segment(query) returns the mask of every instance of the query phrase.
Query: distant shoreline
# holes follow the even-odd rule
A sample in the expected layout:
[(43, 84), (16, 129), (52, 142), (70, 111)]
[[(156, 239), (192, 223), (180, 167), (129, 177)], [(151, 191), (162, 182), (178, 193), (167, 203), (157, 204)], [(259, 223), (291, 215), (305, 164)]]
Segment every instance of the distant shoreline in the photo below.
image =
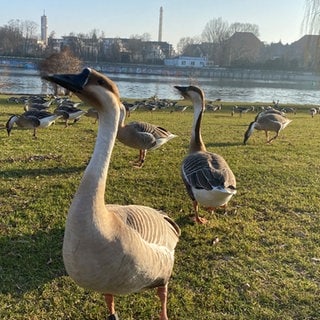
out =
[[(112, 63), (85, 62), (84, 66), (91, 67), (99, 71), (106, 73), (134, 75), (162, 76), (167, 77), (203, 78), (212, 80), (216, 80), (255, 81), (272, 81), (305, 82), (320, 82), (320, 77), (318, 74), (311, 72), (287, 71), (277, 70), (253, 69), (228, 68), (218, 67), (205, 67), (199, 68), (153, 65), (122, 64)], [(42, 59), (35, 58), (5, 57), (1, 56), (0, 59), (0, 68), (14, 68), (28, 70), (37, 70), (37, 63)]]

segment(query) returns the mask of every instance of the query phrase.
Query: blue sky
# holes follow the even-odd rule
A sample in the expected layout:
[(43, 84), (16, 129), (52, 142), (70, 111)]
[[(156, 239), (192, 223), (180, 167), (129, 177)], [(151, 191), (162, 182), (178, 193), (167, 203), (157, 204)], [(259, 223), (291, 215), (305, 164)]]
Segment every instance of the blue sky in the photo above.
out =
[(158, 40), (158, 31), (160, 6), (163, 6), (163, 23), (162, 40), (170, 43), (175, 46), (181, 38), (201, 35), (206, 23), (215, 18), (220, 18), (230, 23), (237, 22), (258, 24), (260, 33), (260, 40), (268, 43), (281, 41), (285, 44), (294, 42), (304, 34), (301, 30), (305, 9), (305, 0), (175, 0), (128, 0), (124, 1), (94, 0), (34, 0), (30, 1), (20, 0), (7, 0), (2, 5), (0, 20), (0, 26), (7, 24), (10, 19), (30, 20), (38, 23), (40, 32), (40, 16), (45, 12), (48, 18), (48, 33), (55, 31), (56, 38), (71, 33), (88, 33), (94, 29), (103, 31), (106, 37), (121, 37), (128, 38), (132, 35), (141, 35), (148, 32), (151, 36), (151, 40)]

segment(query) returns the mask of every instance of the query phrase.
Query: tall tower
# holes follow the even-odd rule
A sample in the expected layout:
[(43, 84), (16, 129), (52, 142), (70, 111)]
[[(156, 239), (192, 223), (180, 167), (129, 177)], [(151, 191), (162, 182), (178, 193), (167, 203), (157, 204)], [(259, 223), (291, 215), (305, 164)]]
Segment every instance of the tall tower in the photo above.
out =
[(48, 30), (47, 20), (47, 16), (45, 14), (45, 10), (43, 16), (41, 16), (41, 40), (45, 46), (46, 45), (48, 44), (47, 28)]
[(158, 38), (158, 42), (162, 42), (162, 31), (163, 15), (163, 8), (161, 5), (160, 9), (159, 24)]

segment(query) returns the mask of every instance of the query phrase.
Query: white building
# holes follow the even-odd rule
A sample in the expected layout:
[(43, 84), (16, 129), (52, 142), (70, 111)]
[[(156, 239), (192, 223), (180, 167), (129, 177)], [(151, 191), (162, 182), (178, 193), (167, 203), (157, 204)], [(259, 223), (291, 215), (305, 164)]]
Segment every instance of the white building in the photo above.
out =
[(197, 68), (206, 67), (207, 63), (207, 58), (205, 57), (194, 57), (182, 56), (178, 56), (178, 57), (167, 59), (164, 60), (164, 64), (167, 66), (184, 67), (193, 67)]

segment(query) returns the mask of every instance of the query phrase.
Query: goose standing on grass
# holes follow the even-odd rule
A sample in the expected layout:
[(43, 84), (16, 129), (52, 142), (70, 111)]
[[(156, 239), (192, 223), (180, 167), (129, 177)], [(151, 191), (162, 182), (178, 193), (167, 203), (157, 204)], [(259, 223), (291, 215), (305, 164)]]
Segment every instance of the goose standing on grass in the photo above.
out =
[(32, 110), (36, 110), (40, 111), (43, 110), (47, 110), (50, 106), (52, 104), (53, 100), (48, 100), (50, 101), (41, 102), (43, 103), (37, 102), (31, 102), (27, 101), (24, 107), (24, 110), (27, 111)]
[(316, 108), (311, 108), (309, 111), (312, 118), (318, 113)]
[[(256, 116), (254, 121), (249, 124), (249, 126), (244, 135), (244, 139), (243, 143), (246, 144), (249, 138), (252, 134), (255, 128), (257, 130), (261, 130), (265, 131), (267, 143), (270, 143), (278, 137), (280, 131), (284, 129), (287, 125), (291, 123), (293, 121), (277, 113), (272, 113), (265, 111), (267, 112), (262, 112), (260, 113)], [(271, 131), (276, 132), (275, 136), (269, 139), (269, 135), (268, 132)]]
[(60, 115), (49, 113), (51, 112), (43, 111), (31, 110), (19, 115), (13, 115), (8, 119), (6, 126), (7, 132), (9, 137), (14, 124), (21, 128), (29, 129), (33, 129), (33, 135), (36, 139), (37, 128), (44, 128), (48, 127), (55, 122), (58, 118), (62, 117)]
[(136, 121), (125, 124), (126, 109), (124, 105), (120, 103), (120, 118), (118, 131), (117, 135), (117, 139), (124, 144), (130, 147), (140, 150), (139, 158), (136, 164), (136, 167), (141, 168), (145, 161), (147, 150), (153, 150), (158, 148), (165, 143), (177, 136), (167, 130), (163, 128), (149, 123)]
[(73, 92), (81, 99), (96, 108), (99, 114), (99, 127), (95, 147), (90, 161), (85, 171), (79, 187), (74, 197), (68, 214), (63, 245), (63, 257), (66, 270), (76, 283), (85, 288), (103, 293), (110, 313), (109, 319), (117, 319), (114, 303), (114, 295), (121, 295), (137, 292), (149, 288), (156, 288), (161, 302), (160, 320), (167, 320), (167, 288), (174, 262), (174, 252), (180, 233), (180, 229), (173, 220), (163, 213), (152, 208), (138, 205), (105, 205), (105, 191), (107, 175), (112, 151), (116, 139), (120, 116), (120, 101), (118, 88), (110, 79), (94, 70), (86, 68), (82, 73), (75, 75), (55, 75), (44, 77), (48, 80), (64, 87)]
[(85, 114), (84, 115), (84, 116), (89, 117), (94, 119), (94, 122), (95, 124), (98, 120), (98, 113), (96, 109), (94, 108), (89, 108)]
[(189, 148), (189, 153), (184, 159), (182, 163), (181, 174), (188, 193), (193, 202), (193, 206), (195, 213), (195, 222), (202, 224), (208, 222), (205, 218), (199, 216), (199, 204), (211, 210), (215, 210), (218, 207), (225, 207), (234, 194), (236, 194), (236, 180), (232, 171), (227, 163), (222, 156), (207, 151), (201, 135), (201, 123), (202, 117), (205, 107), (205, 99), (203, 91), (199, 87), (191, 86), (184, 87), (178, 86), (174, 86), (184, 98), (192, 101), (194, 109), (194, 115), (191, 138)]
[(75, 106), (70, 105), (66, 105), (62, 104), (55, 109), (54, 112), (55, 113), (61, 116), (65, 121), (65, 127), (69, 127), (68, 126), (69, 121), (73, 120), (74, 123), (78, 121), (86, 112), (86, 111), (80, 109)]

